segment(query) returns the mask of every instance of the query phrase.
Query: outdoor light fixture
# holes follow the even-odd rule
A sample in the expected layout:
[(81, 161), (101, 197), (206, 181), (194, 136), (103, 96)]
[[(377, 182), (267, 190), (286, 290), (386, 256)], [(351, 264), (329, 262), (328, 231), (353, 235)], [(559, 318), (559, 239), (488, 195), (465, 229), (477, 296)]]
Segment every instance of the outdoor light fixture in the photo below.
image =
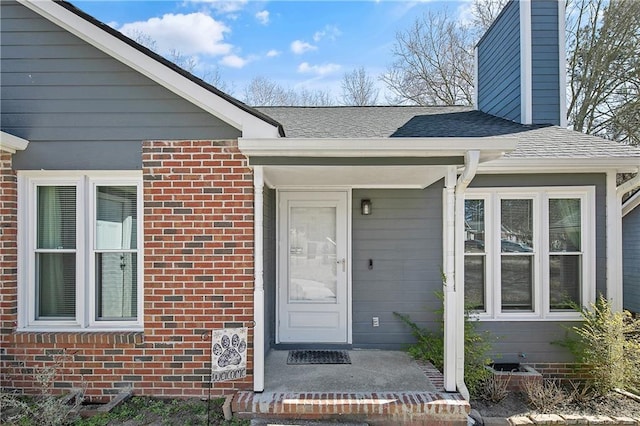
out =
[(372, 203), (370, 199), (363, 199), (361, 202), (361, 214), (364, 215), (370, 215), (372, 210)]

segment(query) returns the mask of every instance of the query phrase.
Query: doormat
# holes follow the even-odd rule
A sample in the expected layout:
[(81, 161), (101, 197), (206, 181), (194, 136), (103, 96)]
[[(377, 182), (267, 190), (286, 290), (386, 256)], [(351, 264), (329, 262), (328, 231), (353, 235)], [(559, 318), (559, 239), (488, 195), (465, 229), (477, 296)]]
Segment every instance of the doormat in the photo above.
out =
[(348, 352), (345, 350), (292, 350), (288, 352), (287, 364), (292, 365), (317, 364), (352, 364)]

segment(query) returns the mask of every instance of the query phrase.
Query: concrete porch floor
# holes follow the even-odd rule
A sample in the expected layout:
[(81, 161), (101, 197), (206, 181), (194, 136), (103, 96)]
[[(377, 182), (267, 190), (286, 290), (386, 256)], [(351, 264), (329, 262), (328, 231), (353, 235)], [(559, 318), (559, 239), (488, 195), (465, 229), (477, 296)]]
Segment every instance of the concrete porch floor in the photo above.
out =
[(354, 350), (349, 351), (352, 364), (332, 365), (286, 365), (288, 351), (271, 350), (265, 358), (265, 390), (261, 393), (242, 391), (235, 395), (232, 404), (234, 414), (246, 418), (295, 419), (324, 419), (356, 421), (365, 421), (371, 424), (418, 425), (438, 425), (467, 424), (467, 416), (470, 410), (469, 404), (458, 393), (445, 393), (441, 373), (428, 363), (418, 363), (402, 351)]

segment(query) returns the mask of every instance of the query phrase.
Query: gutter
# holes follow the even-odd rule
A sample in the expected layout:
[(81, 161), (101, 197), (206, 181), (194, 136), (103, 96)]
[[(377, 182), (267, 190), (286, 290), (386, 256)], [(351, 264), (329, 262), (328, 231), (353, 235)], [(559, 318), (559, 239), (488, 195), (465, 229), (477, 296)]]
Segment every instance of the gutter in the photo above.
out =
[(456, 370), (455, 374), (456, 384), (458, 390), (466, 400), (470, 399), (469, 391), (464, 382), (464, 323), (465, 319), (464, 310), (465, 303), (464, 296), (464, 198), (466, 190), (476, 174), (480, 159), (480, 150), (470, 150), (465, 153), (465, 167), (458, 179), (456, 183), (455, 192), (455, 269), (454, 275), (455, 279), (456, 314), (455, 319), (456, 341)]

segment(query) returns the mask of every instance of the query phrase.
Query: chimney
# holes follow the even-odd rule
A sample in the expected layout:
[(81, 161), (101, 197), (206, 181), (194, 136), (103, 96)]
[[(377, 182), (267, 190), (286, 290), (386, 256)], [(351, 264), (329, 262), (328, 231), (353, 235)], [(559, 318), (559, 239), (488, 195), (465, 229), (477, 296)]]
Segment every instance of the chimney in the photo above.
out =
[(564, 0), (510, 0), (492, 25), (476, 45), (476, 108), (481, 111), (523, 124), (550, 124), (566, 127), (566, 63), (565, 40), (565, 11)]

